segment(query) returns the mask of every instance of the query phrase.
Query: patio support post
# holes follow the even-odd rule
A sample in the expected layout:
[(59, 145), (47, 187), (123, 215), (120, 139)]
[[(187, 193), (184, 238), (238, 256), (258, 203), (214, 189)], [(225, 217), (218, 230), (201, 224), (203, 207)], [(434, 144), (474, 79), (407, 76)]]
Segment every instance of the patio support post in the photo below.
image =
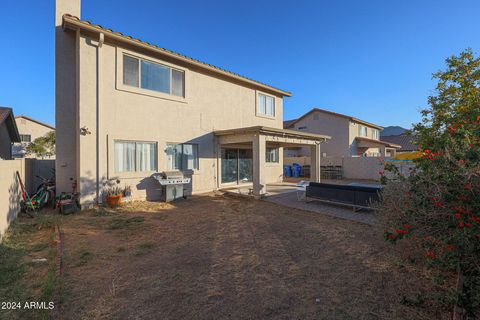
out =
[(386, 153), (386, 148), (387, 147), (384, 146), (380, 147), (380, 155), (385, 158), (387, 154)]
[(320, 168), (321, 162), (320, 143), (316, 143), (315, 145), (311, 145), (311, 158), (310, 181), (313, 182), (320, 182)]
[(265, 176), (264, 178), (265, 170), (265, 165), (266, 139), (264, 135), (258, 133), (253, 136), (253, 193), (256, 198), (260, 198), (266, 193)]

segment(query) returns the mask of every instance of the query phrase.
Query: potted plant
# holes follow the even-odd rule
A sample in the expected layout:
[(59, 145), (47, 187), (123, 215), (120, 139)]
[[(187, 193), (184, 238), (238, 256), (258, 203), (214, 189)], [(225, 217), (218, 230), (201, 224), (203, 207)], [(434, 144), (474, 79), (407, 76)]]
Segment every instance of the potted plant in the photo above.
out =
[(121, 187), (117, 186), (108, 186), (104, 191), (106, 199), (106, 201), (109, 207), (116, 207), (120, 205), (122, 198), (123, 194), (123, 190)]
[(124, 198), (129, 197), (133, 194), (132, 193), (131, 186), (130, 185), (126, 185), (122, 190), (122, 195)]

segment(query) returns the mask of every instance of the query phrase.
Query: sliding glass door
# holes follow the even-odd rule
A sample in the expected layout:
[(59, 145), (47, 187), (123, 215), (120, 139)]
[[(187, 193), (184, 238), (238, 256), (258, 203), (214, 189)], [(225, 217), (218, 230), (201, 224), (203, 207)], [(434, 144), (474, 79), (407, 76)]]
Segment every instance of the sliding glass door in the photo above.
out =
[(221, 183), (225, 184), (226, 183), (230, 183), (237, 182), (238, 176), (238, 149), (222, 149), (221, 162), (221, 172), (222, 170), (221, 179)]
[(221, 184), (228, 184), (230, 183), (235, 184), (251, 182), (252, 180), (252, 167), (253, 163), (252, 156), (252, 149), (221, 149)]
[(239, 179), (238, 183), (244, 183), (251, 182), (253, 181), (252, 177), (253, 167), (253, 153), (251, 149), (239, 149), (238, 152), (239, 156), (238, 159), (239, 175), (238, 179)]

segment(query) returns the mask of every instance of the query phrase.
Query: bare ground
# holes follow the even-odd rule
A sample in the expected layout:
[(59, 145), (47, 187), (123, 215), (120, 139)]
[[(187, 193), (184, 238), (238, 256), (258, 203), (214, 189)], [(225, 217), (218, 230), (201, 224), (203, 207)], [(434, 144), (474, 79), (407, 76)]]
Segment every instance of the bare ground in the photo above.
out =
[(419, 270), (395, 258), (392, 246), (383, 242), (380, 233), (371, 226), (285, 207), (269, 202), (211, 194), (170, 204), (150, 203), (134, 203), (113, 212), (93, 210), (64, 218), (62, 222), (63, 242), (63, 302), (56, 314), (59, 319), (437, 319), (448, 316), (427, 303), (400, 303), (404, 295), (411, 302), (419, 292), (425, 295), (430, 289), (430, 283)]

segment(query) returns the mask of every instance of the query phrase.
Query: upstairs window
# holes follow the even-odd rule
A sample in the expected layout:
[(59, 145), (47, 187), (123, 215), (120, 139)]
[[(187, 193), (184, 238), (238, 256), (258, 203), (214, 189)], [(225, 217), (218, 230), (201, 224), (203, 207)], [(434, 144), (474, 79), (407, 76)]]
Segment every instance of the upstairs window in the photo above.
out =
[(373, 139), (378, 140), (379, 138), (379, 131), (377, 129), (373, 129), (372, 132), (372, 137)]
[(265, 95), (266, 94), (258, 93), (257, 98), (257, 114), (262, 115), (273, 117), (275, 116), (275, 101), (274, 97)]
[(198, 148), (198, 144), (167, 144), (167, 147), (165, 151), (167, 155), (167, 170), (198, 170), (199, 166)]
[(359, 135), (363, 137), (367, 137), (367, 127), (362, 125), (360, 125), (359, 128)]
[(184, 71), (179, 70), (160, 64), (126, 55), (123, 55), (123, 84), (130, 86), (163, 93), (180, 97), (185, 97), (185, 75)]
[(20, 134), (20, 138), (21, 142), (23, 142), (27, 143), (31, 142), (31, 135), (24, 134)]
[(265, 158), (266, 163), (278, 163), (279, 161), (279, 149), (277, 148), (266, 148), (266, 160)]

